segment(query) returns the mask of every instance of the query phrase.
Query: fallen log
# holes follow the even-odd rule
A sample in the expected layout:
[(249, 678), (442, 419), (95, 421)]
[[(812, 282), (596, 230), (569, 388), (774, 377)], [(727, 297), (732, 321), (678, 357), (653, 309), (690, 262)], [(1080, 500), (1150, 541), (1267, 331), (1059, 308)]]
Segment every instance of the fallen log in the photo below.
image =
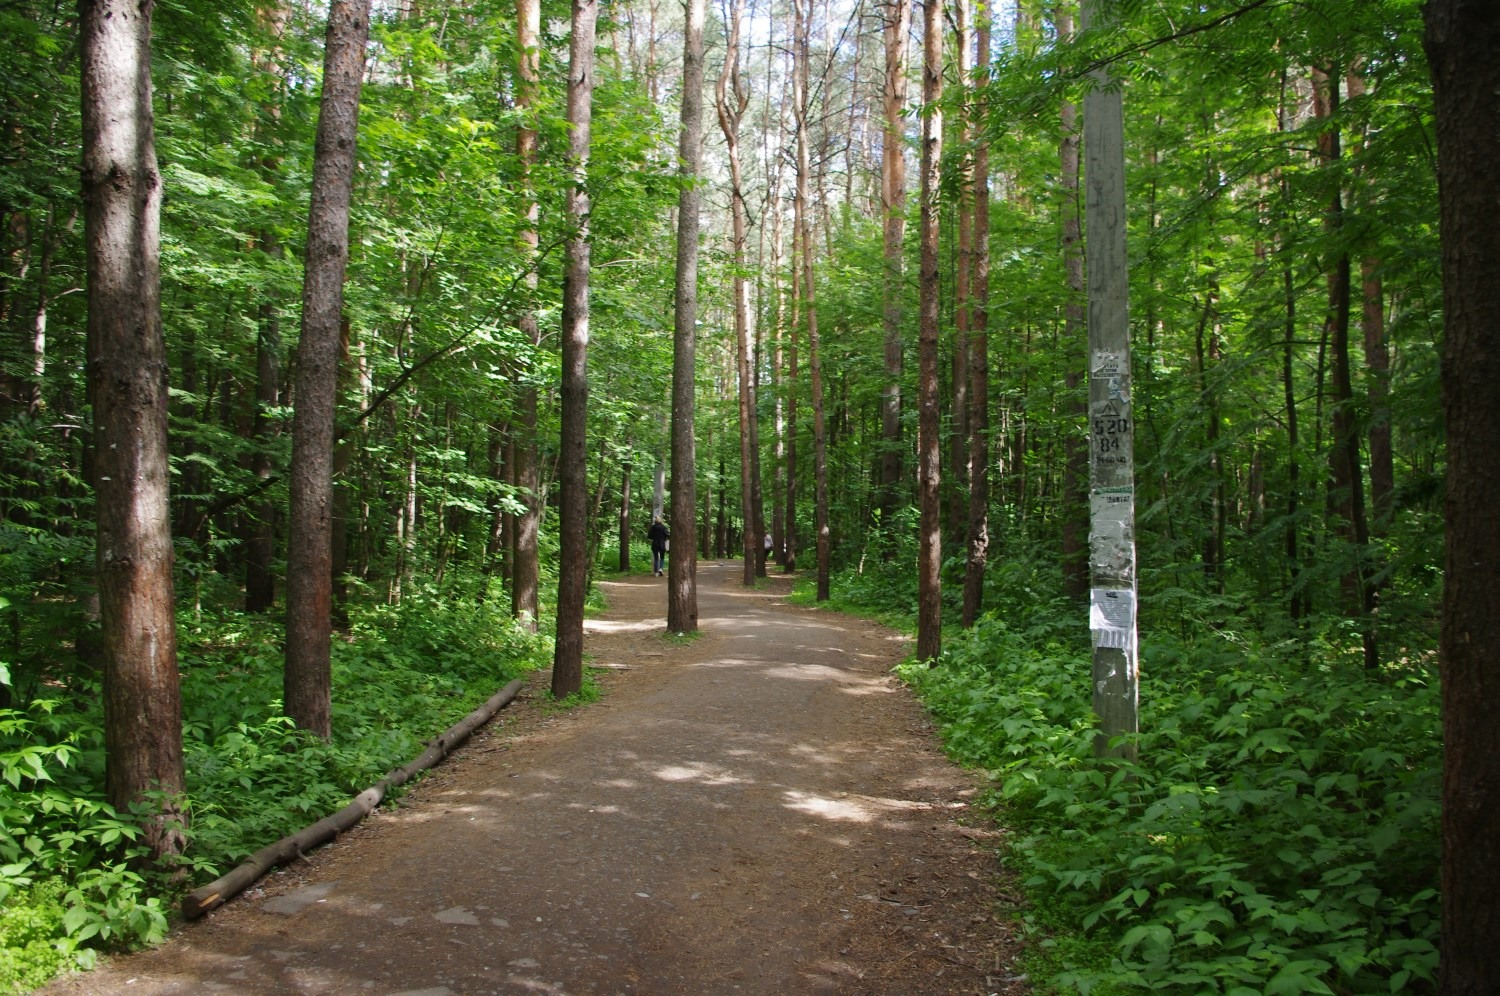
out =
[(463, 719), (430, 741), (425, 751), (410, 762), (387, 773), (379, 782), (360, 793), (343, 809), (256, 852), (230, 872), (190, 893), (182, 900), (182, 912), (187, 919), (194, 919), (219, 906), (248, 887), (276, 866), (281, 865), (356, 825), (377, 807), (389, 791), (403, 784), (416, 774), (438, 764), (457, 746), (514, 699), (523, 685), (522, 679), (515, 679)]

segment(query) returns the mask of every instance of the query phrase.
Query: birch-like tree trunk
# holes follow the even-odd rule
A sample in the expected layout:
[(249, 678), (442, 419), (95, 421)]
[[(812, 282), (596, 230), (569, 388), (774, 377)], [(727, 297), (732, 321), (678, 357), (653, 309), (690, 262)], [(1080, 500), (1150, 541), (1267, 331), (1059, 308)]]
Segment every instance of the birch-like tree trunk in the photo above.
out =
[(284, 709), (297, 725), (325, 739), (330, 735), (331, 681), (333, 456), (343, 285), (348, 257), (349, 211), (355, 161), (358, 110), (369, 25), (369, 0), (334, 0), (329, 9), (320, 110), (315, 146), (294, 402), (289, 524)]
[(919, 505), (917, 659), (935, 666), (941, 650), (941, 557), (940, 470), (941, 453), (938, 381), (938, 354), (940, 282), (938, 253), (940, 177), (942, 142), (942, 99), (943, 0), (926, 0), (923, 10), (923, 125), (921, 141), (921, 189), (920, 240), (921, 244), (918, 403), (918, 501)]
[[(566, 201), (567, 240), (563, 288), (561, 388), (561, 431), (559, 465), (560, 506), (559, 515), (560, 559), (554, 659), (551, 688), (554, 699), (561, 700), (580, 691), (582, 685), (583, 623), (590, 556), (588, 547), (587, 428), (590, 255), (588, 171), (598, 0), (573, 0), (567, 101), (569, 186)], [(600, 488), (604, 479), (601, 465)]]
[(671, 531), (678, 539), (669, 552), (667, 626), (671, 633), (697, 632), (696, 545), (692, 542), (696, 529), (696, 463), (694, 419), (695, 395), (698, 249), (700, 198), (697, 182), (700, 170), (704, 74), (703, 35), (705, 0), (688, 0), (685, 7), (683, 84), (680, 115), (678, 237), (676, 264), (671, 444), (672, 468)]
[(160, 309), (160, 215), (162, 184), (155, 156), (150, 52), (152, 0), (84, 0), (79, 4), (83, 135), (82, 193), (85, 206), (88, 384), (94, 414), (97, 579), (104, 647), (104, 701), (107, 796), (121, 812), (136, 803), (149, 806), (145, 838), (154, 856), (180, 853), (184, 844), (180, 798), (184, 788), (181, 705), (177, 666), (172, 541), (169, 516), (168, 379)]
[[(1087, 224), (1088, 349), (1090, 452), (1091, 563), (1090, 622), (1093, 646), (1093, 707), (1101, 722), (1094, 748), (1102, 756), (1135, 757), (1137, 749), (1131, 736), (1139, 731), (1134, 524), (1133, 406), (1130, 357), (1123, 109), (1121, 90), (1109, 86), (1105, 71), (1099, 69), (1084, 103), (1085, 205)], [(1083, 28), (1108, 22), (1108, 0), (1083, 0)], [(1109, 741), (1116, 737), (1128, 738), (1114, 747)]]
[[(516, 153), (525, 222), (519, 235), (530, 265), (524, 279), (526, 294), (517, 319), (517, 327), (535, 350), (541, 347), (535, 297), (539, 280), (535, 262), (539, 243), (539, 205), (531, 183), (538, 138), (534, 120), (540, 74), (540, 0), (517, 0), (517, 32), (518, 54), (516, 100), (519, 121), (516, 137)], [(527, 379), (518, 384), (514, 425), (516, 436), (513, 465), (514, 483), (524, 510), (516, 516), (511, 538), (511, 576), (512, 614), (526, 628), (537, 631), (539, 610), (539, 532), (543, 502), (540, 490), (540, 460), (537, 433), (537, 387)]]

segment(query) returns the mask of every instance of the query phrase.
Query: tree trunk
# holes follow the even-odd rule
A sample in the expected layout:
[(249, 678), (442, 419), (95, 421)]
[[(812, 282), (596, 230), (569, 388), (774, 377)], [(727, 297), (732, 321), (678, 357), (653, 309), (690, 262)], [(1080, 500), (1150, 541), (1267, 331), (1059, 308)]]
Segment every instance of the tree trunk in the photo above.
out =
[(632, 462), (628, 459), (622, 464), (619, 518), (618, 525), (619, 547), (618, 563), (619, 571), (624, 573), (631, 569), (630, 550), (632, 536), (630, 519), (631, 513), (631, 480)]
[(813, 238), (810, 186), (809, 84), (810, 74), (809, 38), (812, 18), (812, 0), (794, 2), (796, 29), (794, 40), (793, 106), (796, 123), (797, 195), (801, 257), (802, 309), (806, 318), (813, 426), (814, 510), (816, 565), (816, 600), (825, 602), (830, 596), (826, 430), (814, 267)]
[(88, 381), (94, 415), (97, 579), (105, 655), (103, 674), (107, 797), (121, 813), (135, 803), (149, 807), (145, 839), (154, 858), (181, 852), (184, 842), (182, 723), (176, 652), (167, 424), (168, 374), (160, 311), (160, 213), (162, 184), (155, 157), (150, 54), (152, 0), (80, 0), (80, 23), (83, 148), (82, 189), (85, 211), (88, 320)]
[[(269, 411), (281, 403), (280, 355), (281, 345), (280, 330), (274, 303), (266, 302), (261, 308), (257, 347), (256, 409), (253, 420), (252, 434), (257, 446), (252, 459), (252, 471), (259, 482), (268, 482), (273, 473), (270, 444), (279, 432), (279, 424), (268, 416)], [(274, 565), (277, 509), (273, 501), (259, 501), (254, 505), (246, 545), (245, 572), (245, 611), (249, 613), (265, 613), (273, 606), (275, 593)]]
[[(1064, 310), (1064, 358), (1068, 405), (1079, 418), (1088, 418), (1087, 405), (1076, 397), (1084, 381), (1083, 363), (1079, 349), (1086, 340), (1084, 263), (1079, 196), (1079, 136), (1076, 105), (1065, 101), (1060, 108), (1062, 135), (1059, 152), (1063, 198), (1061, 207), (1062, 245), (1067, 288)], [(1084, 443), (1073, 433), (1064, 438), (1062, 549), (1063, 587), (1067, 596), (1081, 601), (1088, 587), (1087, 544), (1088, 527), (1086, 493), (1089, 456)], [(1073, 15), (1067, 4), (1060, 6), (1054, 19), (1059, 40), (1071, 39), (1074, 33)]]
[(560, 557), (554, 658), (551, 691), (557, 701), (577, 693), (582, 688), (583, 622), (588, 573), (587, 469), (586, 462), (588, 381), (586, 359), (589, 331), (590, 251), (588, 173), (598, 0), (573, 0), (566, 120), (569, 124), (568, 165), (571, 175), (566, 202), (568, 232), (563, 291), (561, 389), (561, 431), (559, 465), (560, 504), (559, 517)]
[[(1090, 534), (1093, 709), (1101, 721), (1094, 748), (1100, 756), (1136, 757), (1133, 738), (1112, 747), (1111, 738), (1130, 737), (1139, 731), (1134, 520), (1133, 401), (1131, 385), (1123, 111), (1121, 91), (1110, 87), (1105, 72), (1100, 69), (1084, 102), (1088, 238), (1087, 243), (1091, 530)], [(1081, 10), (1083, 27), (1109, 20), (1107, 0), (1085, 0)]]
[[(989, 487), (988, 312), (990, 264), (989, 251), (989, 143), (981, 137), (974, 152), (974, 208), (972, 301), (969, 352), (969, 490), (966, 570), (962, 622), (965, 627), (972, 626), (982, 610), (984, 574), (987, 564), (989, 539), (988, 530)], [(976, 31), (979, 73), (974, 85), (988, 79), (992, 13), (988, 2), (976, 7)]]
[(940, 282), (938, 253), (940, 178), (942, 135), (942, 0), (927, 0), (923, 9), (923, 103), (926, 110), (921, 137), (921, 201), (920, 234), (921, 247), (918, 400), (918, 497), (919, 507), (917, 659), (935, 667), (941, 650), (942, 607), (941, 603), (940, 436), (938, 381), (938, 351)]
[(698, 245), (700, 204), (699, 175), (704, 79), (703, 32), (705, 0), (687, 0), (684, 33), (684, 57), (679, 154), (679, 175), (682, 185), (679, 197), (676, 269), (671, 448), (672, 452), (672, 532), (679, 537), (669, 556), (667, 622), (670, 633), (697, 632), (696, 548), (691, 539), (695, 533), (696, 475), (694, 420), (695, 395)]
[(756, 413), (751, 366), (749, 284), (745, 278), (748, 211), (744, 196), (739, 145), (739, 126), (750, 99), (740, 75), (740, 47), (741, 5), (739, 0), (732, 0), (729, 9), (724, 65), (716, 85), (718, 119), (725, 138), (730, 166), (732, 239), (735, 271), (733, 287), (738, 399), (741, 497), (744, 512), (742, 584), (754, 587), (764, 525), (758, 521), (758, 494), (755, 423)]
[[(1380, 665), (1375, 627), (1375, 590), (1365, 566), (1369, 539), (1349, 349), (1352, 265), (1347, 248), (1338, 247), (1328, 269), (1328, 308), (1325, 325), (1332, 382), (1332, 440), (1329, 451), (1331, 482), (1328, 507), (1350, 547), (1351, 565), (1341, 578), (1345, 611), (1361, 631), (1365, 668), (1375, 670)], [(1320, 118), (1331, 119), (1337, 111), (1339, 99), (1338, 76), (1314, 69), (1313, 76), (1315, 114)], [(1326, 168), (1335, 170), (1342, 155), (1338, 126), (1330, 121), (1318, 137), (1319, 156)], [(1343, 229), (1344, 212), (1341, 183), (1335, 178), (1325, 220), (1325, 230), (1336, 240)]]
[(972, 39), (968, 21), (970, 0), (953, 0), (953, 13), (956, 47), (958, 90), (953, 126), (956, 143), (956, 264), (953, 277), (954, 297), (951, 373), (952, 396), (950, 416), (948, 472), (945, 477), (948, 500), (949, 531), (952, 536), (967, 522), (967, 498), (969, 442), (968, 354), (971, 319), (971, 286), (973, 259), (973, 218), (972, 163), (968, 114)]
[[(524, 628), (536, 632), (539, 618), (539, 533), (543, 502), (539, 479), (540, 470), (537, 431), (537, 389), (533, 383), (523, 382), (518, 387), (514, 430), (516, 434), (514, 468), (516, 488), (524, 510), (516, 519), (511, 548), (512, 613)], [(517, 0), (517, 25), (518, 57), (516, 101), (520, 121), (516, 137), (517, 158), (526, 224), (519, 233), (530, 264), (524, 279), (527, 295), (516, 324), (535, 352), (540, 349), (541, 338), (536, 309), (539, 205), (532, 187), (531, 173), (535, 162), (538, 137), (532, 121), (540, 72), (540, 0)]]
[(884, 131), (882, 146), (882, 194), (884, 267), (882, 280), (885, 384), (881, 400), (880, 522), (883, 529), (891, 529), (902, 486), (901, 382), (903, 371), (902, 320), (903, 316), (905, 201), (904, 114), (907, 93), (906, 64), (911, 12), (911, 0), (889, 0), (884, 28), (885, 42)]
[(332, 583), (333, 452), (343, 286), (348, 254), (349, 209), (355, 160), (358, 109), (369, 24), (369, 0), (333, 0), (329, 11), (321, 101), (315, 148), (294, 403), (288, 551), (287, 622), (284, 681), (284, 709), (297, 726), (325, 739), (329, 738), (331, 699), (330, 658)]
[(1442, 920), (1440, 989), (1446, 996), (1479, 996), (1500, 991), (1500, 964), (1493, 947), (1500, 930), (1500, 788), (1500, 723), (1494, 722), (1494, 690), (1500, 679), (1500, 603), (1495, 582), (1500, 556), (1500, 521), (1492, 506), (1500, 481), (1492, 439), (1500, 418), (1500, 211), (1500, 130), (1497, 126), (1495, 96), (1500, 89), (1500, 7), (1471, 0), (1430, 0), (1426, 8), (1426, 47), (1434, 83), (1445, 318), (1442, 366), (1447, 441), (1446, 552), (1441, 634), (1444, 763), (1442, 837)]

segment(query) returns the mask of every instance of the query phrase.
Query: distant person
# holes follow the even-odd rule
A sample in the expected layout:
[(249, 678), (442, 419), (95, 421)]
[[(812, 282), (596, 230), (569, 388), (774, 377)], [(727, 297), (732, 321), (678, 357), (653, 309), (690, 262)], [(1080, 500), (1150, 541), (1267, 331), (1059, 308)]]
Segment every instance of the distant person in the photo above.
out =
[(763, 572), (773, 549), (773, 539), (770, 532), (763, 533), (763, 546), (761, 552), (759, 563), (759, 569)]
[(647, 532), (647, 537), (651, 547), (653, 556), (653, 571), (655, 576), (662, 576), (665, 564), (665, 555), (668, 550), (670, 533), (659, 516), (655, 516), (652, 523)]

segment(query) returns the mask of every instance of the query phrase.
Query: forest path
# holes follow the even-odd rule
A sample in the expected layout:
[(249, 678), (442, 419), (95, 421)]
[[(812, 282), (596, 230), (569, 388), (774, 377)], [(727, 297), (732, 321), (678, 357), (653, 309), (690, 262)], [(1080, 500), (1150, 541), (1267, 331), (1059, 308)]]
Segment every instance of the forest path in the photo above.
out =
[(665, 639), (665, 579), (645, 576), (602, 582), (610, 610), (587, 624), (586, 650), (606, 693), (601, 702), (565, 713), (547, 710), (537, 694), (547, 676), (399, 802), (203, 920), (177, 929), (168, 944), (54, 984), (55, 993), (150, 993), (611, 994), (820, 993), (957, 994), (1025, 991), (1010, 965), (1015, 946), (996, 908), (999, 873), (984, 832), (961, 825), (977, 783), (945, 759), (923, 709), (889, 671), (905, 652), (902, 637), (869, 622), (783, 603), (790, 581), (774, 576), (757, 591), (742, 588), (740, 563), (705, 561), (699, 568), (699, 639)]

